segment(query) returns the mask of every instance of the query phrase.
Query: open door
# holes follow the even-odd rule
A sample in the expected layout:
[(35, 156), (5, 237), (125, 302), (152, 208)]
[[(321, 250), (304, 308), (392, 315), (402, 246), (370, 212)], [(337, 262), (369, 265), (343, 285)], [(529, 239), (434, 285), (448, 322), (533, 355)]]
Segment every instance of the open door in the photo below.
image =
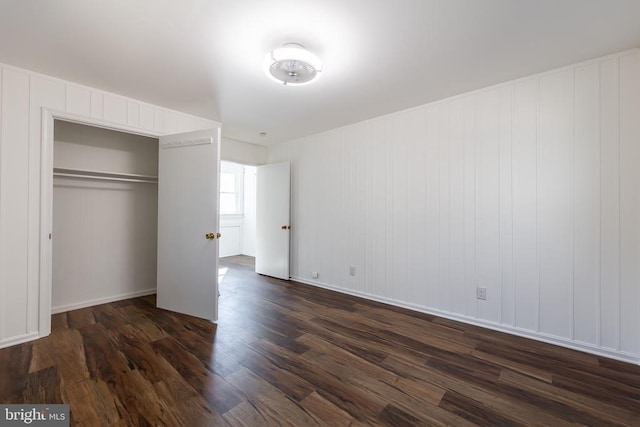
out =
[(255, 272), (285, 280), (289, 280), (290, 220), (290, 166), (289, 162), (282, 162), (257, 167), (256, 229), (256, 251)]
[(160, 137), (158, 193), (158, 232), (157, 307), (215, 321), (218, 314), (218, 218), (218, 192), (220, 129), (217, 128)]

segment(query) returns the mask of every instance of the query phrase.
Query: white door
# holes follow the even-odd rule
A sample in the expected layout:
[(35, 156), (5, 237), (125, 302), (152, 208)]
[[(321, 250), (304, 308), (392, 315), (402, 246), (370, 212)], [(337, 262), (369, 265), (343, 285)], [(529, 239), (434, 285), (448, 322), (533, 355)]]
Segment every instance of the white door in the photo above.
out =
[(217, 320), (218, 290), (218, 192), (220, 129), (204, 130), (160, 137), (158, 196), (158, 234), (157, 307), (211, 320)]
[(290, 212), (290, 166), (289, 162), (284, 162), (257, 167), (256, 221), (256, 251), (255, 270), (257, 273), (288, 280), (289, 276)]

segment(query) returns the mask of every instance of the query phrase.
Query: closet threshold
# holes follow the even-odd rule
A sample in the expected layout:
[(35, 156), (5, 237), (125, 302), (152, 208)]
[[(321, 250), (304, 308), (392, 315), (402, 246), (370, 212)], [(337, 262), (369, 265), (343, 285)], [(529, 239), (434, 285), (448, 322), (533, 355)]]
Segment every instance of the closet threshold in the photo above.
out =
[(112, 181), (133, 182), (158, 184), (158, 176), (123, 173), (118, 173), (83, 169), (61, 168), (53, 168), (53, 176), (60, 177), (102, 180)]

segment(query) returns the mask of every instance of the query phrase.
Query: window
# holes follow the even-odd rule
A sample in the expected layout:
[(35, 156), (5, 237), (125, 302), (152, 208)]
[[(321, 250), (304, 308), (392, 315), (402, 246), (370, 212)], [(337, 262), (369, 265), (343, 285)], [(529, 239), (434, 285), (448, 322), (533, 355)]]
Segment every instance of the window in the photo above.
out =
[(221, 162), (220, 185), (220, 213), (223, 215), (243, 215), (243, 174), (244, 166), (227, 162)]

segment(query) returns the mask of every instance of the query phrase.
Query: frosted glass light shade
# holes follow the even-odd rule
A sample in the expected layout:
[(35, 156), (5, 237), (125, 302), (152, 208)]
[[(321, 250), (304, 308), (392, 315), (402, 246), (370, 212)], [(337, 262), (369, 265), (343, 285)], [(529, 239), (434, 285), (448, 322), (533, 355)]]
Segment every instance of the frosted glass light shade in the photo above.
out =
[(318, 57), (304, 48), (303, 46), (293, 43), (289, 43), (272, 51), (267, 57), (265, 61), (265, 72), (270, 78), (283, 85), (302, 85), (307, 84), (315, 80), (319, 77), (322, 70), (322, 63)]

